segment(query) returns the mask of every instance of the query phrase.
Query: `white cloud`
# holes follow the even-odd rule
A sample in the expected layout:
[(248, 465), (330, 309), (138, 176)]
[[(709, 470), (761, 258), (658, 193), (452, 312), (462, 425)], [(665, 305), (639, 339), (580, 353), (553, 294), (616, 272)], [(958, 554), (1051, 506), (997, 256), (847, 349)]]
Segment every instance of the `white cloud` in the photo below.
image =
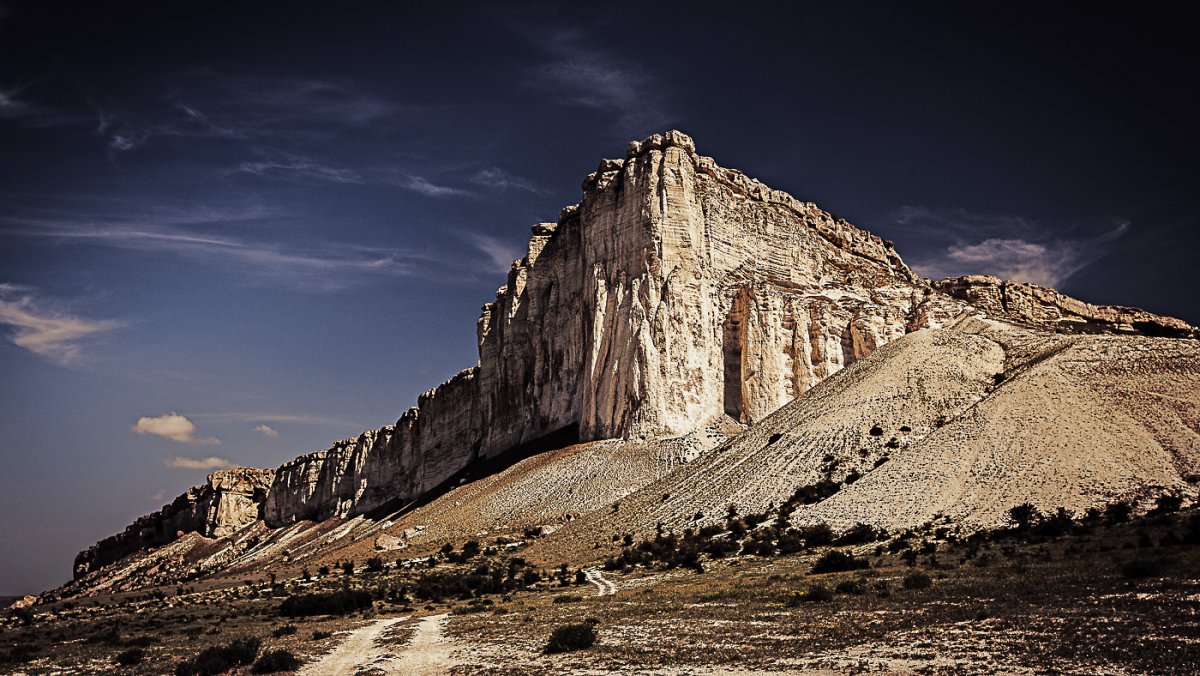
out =
[(492, 167), (481, 170), (471, 179), (473, 183), (487, 187), (504, 190), (519, 190), (537, 194), (546, 192), (526, 179), (508, 173), (497, 167)]
[(357, 422), (333, 417), (304, 414), (298, 414), (259, 412), (229, 412), (192, 414), (191, 418), (262, 423), (289, 423), (326, 426), (348, 427), (357, 429), (363, 426)]
[(253, 428), (253, 430), (262, 434), (265, 436), (275, 438), (279, 437), (279, 432), (268, 425), (264, 424), (260, 424)]
[(235, 466), (228, 460), (223, 458), (212, 456), (200, 458), (196, 458), (180, 456), (175, 456), (164, 460), (164, 464), (169, 467), (187, 469), (203, 469), (207, 470), (224, 469)]
[(986, 274), (1009, 280), (1055, 287), (1103, 256), (1111, 243), (1127, 232), (1131, 224), (1126, 220), (1117, 220), (1101, 232), (1081, 233), (1078, 227), (1050, 227), (1020, 216), (971, 213), (962, 209), (932, 209), (906, 205), (894, 214), (895, 220), (915, 236), (937, 243), (938, 248), (912, 260), (912, 267), (921, 275), (935, 279), (972, 274)]
[(399, 187), (419, 193), (426, 196), (434, 197), (467, 196), (470, 192), (460, 189), (441, 185), (437, 185), (420, 176), (410, 175), (397, 180), (393, 184)]
[(573, 29), (559, 30), (530, 35), (534, 43), (548, 52), (550, 60), (534, 70), (529, 84), (550, 94), (559, 102), (608, 112), (614, 116), (614, 123), (621, 134), (643, 136), (654, 131), (662, 131), (670, 124), (672, 116), (667, 112), (664, 93), (666, 86), (640, 66), (615, 53), (586, 45), (581, 32)]
[(312, 181), (328, 182), (339, 184), (359, 184), (364, 182), (362, 175), (351, 169), (330, 166), (305, 157), (287, 154), (274, 158), (251, 162), (243, 162), (237, 166), (237, 171), (260, 176), (274, 175)]
[(150, 496), (150, 500), (155, 502), (164, 500), (166, 496), (165, 490), (160, 489)]
[(99, 120), (95, 133), (105, 139), (111, 151), (129, 151), (154, 138), (209, 139), (247, 141), (275, 140), (289, 142), (325, 139), (340, 129), (385, 124), (409, 108), (365, 92), (351, 82), (297, 78), (227, 75), (205, 70), (196, 70), (172, 77), (163, 88), (170, 92), (166, 96), (107, 102), (104, 107), (94, 106)]
[(121, 327), (123, 323), (112, 320), (90, 320), (47, 307), (28, 288), (7, 284), (0, 284), (0, 323), (12, 328), (9, 338), (11, 343), (64, 365), (78, 362), (82, 355), (82, 342), (89, 337)]
[(254, 241), (211, 232), (216, 225), (243, 226), (247, 223), (284, 217), (276, 210), (254, 205), (249, 207), (169, 209), (132, 205), (108, 218), (73, 213), (44, 216), (0, 216), (0, 236), (45, 239), (139, 251), (171, 253), (210, 263), (230, 266), (238, 274), (285, 283), (291, 288), (326, 290), (342, 288), (352, 281), (368, 275), (396, 276), (409, 274), (415, 261), (428, 261), (428, 256), (400, 250), (326, 243), (304, 248), (279, 243)]
[(216, 445), (221, 443), (218, 439), (210, 437), (196, 437), (196, 427), (186, 416), (173, 412), (154, 417), (141, 416), (132, 429), (138, 434), (159, 436), (180, 443), (188, 443), (204, 445)]
[(477, 233), (463, 233), (462, 237), (482, 253), (490, 263), (490, 268), (496, 272), (506, 274), (511, 269), (513, 261), (521, 258), (523, 254), (519, 249), (489, 235)]

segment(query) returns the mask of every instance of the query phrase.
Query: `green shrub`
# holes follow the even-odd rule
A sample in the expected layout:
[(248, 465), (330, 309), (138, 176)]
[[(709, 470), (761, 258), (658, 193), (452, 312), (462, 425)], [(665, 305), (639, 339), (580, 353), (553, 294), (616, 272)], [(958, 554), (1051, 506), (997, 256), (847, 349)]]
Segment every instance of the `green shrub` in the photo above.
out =
[(0, 664), (20, 664), (32, 661), (40, 650), (37, 646), (29, 644), (16, 644), (7, 650), (0, 653)]
[(858, 523), (838, 536), (835, 541), (835, 545), (846, 545), (863, 544), (876, 541), (886, 537), (886, 531), (881, 530), (867, 524)]
[(370, 593), (363, 591), (344, 590), (334, 592), (298, 595), (290, 597), (284, 600), (280, 607), (280, 615), (287, 617), (295, 617), (321, 615), (343, 615), (372, 608), (373, 603)]
[(1130, 579), (1137, 579), (1162, 576), (1168, 565), (1168, 561), (1160, 558), (1139, 558), (1128, 562), (1123, 566), (1121, 571), (1123, 576)]
[(548, 654), (559, 653), (589, 648), (594, 645), (596, 639), (595, 622), (589, 621), (581, 623), (563, 625), (554, 629), (544, 650)]
[(1118, 501), (1109, 504), (1105, 507), (1104, 514), (1105, 520), (1112, 524), (1127, 522), (1133, 514), (1134, 505), (1128, 501)]
[(134, 647), (126, 650), (118, 654), (115, 659), (118, 664), (124, 666), (132, 666), (141, 663), (145, 656), (145, 650), (139, 647)]
[(1040, 520), (1040, 516), (1039, 512), (1035, 506), (1029, 503), (1025, 503), (1012, 507), (1009, 511), (1009, 517), (1019, 531), (1027, 531)]
[(930, 576), (922, 571), (913, 571), (903, 578), (902, 586), (906, 589), (924, 589), (932, 586), (932, 580)]
[(869, 562), (863, 559), (859, 559), (850, 554), (836, 550), (830, 550), (821, 556), (813, 565), (811, 569), (811, 574), (820, 574), (864, 569), (869, 567)]
[(257, 674), (261, 674), (281, 672), (295, 672), (301, 667), (301, 661), (288, 650), (276, 649), (265, 653), (254, 662), (251, 672)]
[(833, 598), (833, 592), (826, 586), (819, 584), (813, 584), (804, 591), (793, 590), (790, 594), (788, 600), (787, 605), (794, 607), (804, 603), (819, 603), (831, 601)]
[(192, 659), (179, 663), (176, 667), (175, 672), (176, 676), (213, 676), (227, 672), (236, 667), (252, 664), (257, 656), (261, 642), (256, 638), (236, 640), (226, 646), (208, 648)]
[(843, 594), (860, 595), (864, 594), (867, 590), (865, 582), (860, 580), (847, 579), (839, 582), (835, 588), (835, 592)]

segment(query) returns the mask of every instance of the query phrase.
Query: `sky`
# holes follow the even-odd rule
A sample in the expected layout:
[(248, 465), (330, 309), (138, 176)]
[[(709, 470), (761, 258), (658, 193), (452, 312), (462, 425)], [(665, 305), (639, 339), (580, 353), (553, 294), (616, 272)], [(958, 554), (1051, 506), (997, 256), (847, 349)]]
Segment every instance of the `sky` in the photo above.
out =
[(1200, 107), (1194, 97), (1200, 53), (1188, 18), (1164, 3), (1105, 13), (1097, 3), (669, 3), (338, 3), (108, 2), (0, 1), (0, 456), (0, 594), (35, 593), (69, 580), (73, 554), (171, 500), (214, 469), (234, 465), (271, 466), (397, 419), (420, 393), (476, 362), (475, 321), (537, 224), (580, 198), (580, 181), (605, 157), (623, 157), (626, 142), (676, 127), (694, 137), (700, 152), (894, 241), (904, 260), (928, 277), (980, 272), (1054, 286), (1090, 302), (1133, 305), (1200, 323), (1194, 254), (1200, 241)]

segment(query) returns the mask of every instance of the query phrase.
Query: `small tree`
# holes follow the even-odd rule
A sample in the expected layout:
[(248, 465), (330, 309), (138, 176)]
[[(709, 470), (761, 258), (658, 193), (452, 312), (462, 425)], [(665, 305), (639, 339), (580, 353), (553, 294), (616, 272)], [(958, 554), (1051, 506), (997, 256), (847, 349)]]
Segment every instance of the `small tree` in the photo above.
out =
[(1029, 503), (1024, 503), (1013, 507), (1009, 511), (1009, 517), (1019, 531), (1025, 532), (1031, 529), (1036, 523), (1039, 517), (1039, 513), (1035, 506)]

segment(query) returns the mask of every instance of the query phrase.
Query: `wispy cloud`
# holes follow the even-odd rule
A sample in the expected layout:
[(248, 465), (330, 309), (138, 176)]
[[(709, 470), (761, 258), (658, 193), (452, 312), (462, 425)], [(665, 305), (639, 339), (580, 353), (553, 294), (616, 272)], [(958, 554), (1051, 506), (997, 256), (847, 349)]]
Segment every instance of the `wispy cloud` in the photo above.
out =
[(175, 442), (202, 445), (220, 445), (220, 440), (213, 437), (197, 437), (195, 424), (186, 417), (174, 412), (157, 416), (141, 416), (131, 429), (138, 434), (158, 436)]
[(238, 273), (262, 280), (285, 283), (292, 288), (315, 290), (339, 289), (366, 275), (402, 276), (411, 273), (414, 262), (428, 260), (427, 256), (404, 250), (354, 246), (325, 242), (315, 243), (307, 247), (251, 240), (212, 232), (216, 226), (235, 226), (268, 219), (281, 220), (286, 216), (277, 210), (257, 206), (224, 208), (146, 209), (139, 214), (136, 206), (128, 209), (128, 213), (107, 218), (70, 214), (0, 216), (0, 237), (56, 240), (62, 242), (177, 255), (213, 264), (225, 264)]
[(497, 167), (491, 167), (479, 171), (471, 179), (475, 184), (490, 188), (504, 190), (518, 190), (542, 195), (545, 191), (528, 180), (511, 174)]
[[(412, 108), (370, 93), (350, 81), (258, 75), (234, 75), (205, 70), (195, 70), (159, 83), (157, 93), (112, 98), (92, 103), (97, 121), (96, 133), (106, 139), (110, 149), (117, 152), (133, 150), (156, 138), (198, 138), (261, 142), (268, 139), (292, 141), (328, 138), (342, 130), (371, 125), (382, 125)], [(155, 92), (152, 83), (146, 83), (141, 90)]]
[(511, 269), (514, 260), (520, 259), (524, 254), (521, 250), (490, 235), (472, 232), (464, 232), (459, 235), (482, 254), (490, 269), (495, 272), (505, 274)]
[(275, 159), (244, 162), (238, 165), (237, 171), (260, 176), (275, 176), (305, 180), (346, 184), (359, 184), (364, 182), (363, 176), (355, 170), (327, 165), (308, 158), (287, 154)]
[(27, 94), (25, 86), (7, 89), (0, 89), (0, 121), (6, 121), (26, 127), (59, 127), (85, 123), (88, 117), (64, 110), (58, 107), (35, 102)]
[(321, 426), (358, 428), (362, 426), (358, 422), (334, 417), (317, 415), (304, 414), (260, 412), (245, 412), (192, 413), (191, 417), (197, 419), (208, 419), (222, 421), (286, 424), (296, 424)]
[(1020, 216), (979, 214), (960, 209), (932, 209), (907, 205), (894, 214), (895, 221), (915, 235), (944, 243), (939, 248), (912, 261), (913, 268), (925, 277), (938, 278), (968, 274), (986, 274), (1006, 279), (1053, 287), (1059, 285), (1106, 253), (1111, 243), (1123, 235), (1130, 227), (1129, 221), (1117, 220), (1098, 232), (1083, 232), (1077, 227), (1050, 227)]
[(257, 151), (267, 157), (261, 160), (242, 162), (235, 168), (235, 172), (297, 181), (342, 184), (390, 186), (412, 191), (428, 197), (438, 198), (473, 196), (469, 190), (434, 183), (427, 178), (409, 173), (404, 173), (392, 168), (371, 168), (355, 169), (337, 166), (306, 157), (261, 148)]
[(197, 458), (181, 456), (173, 456), (163, 461), (166, 466), (174, 468), (212, 470), (232, 468), (235, 464), (224, 458), (213, 456)]
[(0, 323), (10, 328), (8, 339), (13, 344), (63, 365), (77, 363), (82, 357), (83, 343), (90, 337), (119, 328), (124, 324), (114, 320), (93, 320), (74, 315), (53, 307), (44, 299), (38, 297), (32, 289), (12, 284), (0, 284)]
[(617, 53), (589, 44), (582, 31), (575, 29), (555, 29), (530, 35), (534, 44), (545, 51), (548, 60), (532, 70), (527, 84), (545, 92), (557, 102), (599, 110), (611, 114), (617, 132), (626, 135), (643, 135), (666, 128), (674, 117), (667, 110), (665, 85), (643, 67)]
[(267, 437), (276, 438), (280, 436), (278, 431), (266, 424), (259, 424), (252, 429), (257, 432), (258, 432)]

